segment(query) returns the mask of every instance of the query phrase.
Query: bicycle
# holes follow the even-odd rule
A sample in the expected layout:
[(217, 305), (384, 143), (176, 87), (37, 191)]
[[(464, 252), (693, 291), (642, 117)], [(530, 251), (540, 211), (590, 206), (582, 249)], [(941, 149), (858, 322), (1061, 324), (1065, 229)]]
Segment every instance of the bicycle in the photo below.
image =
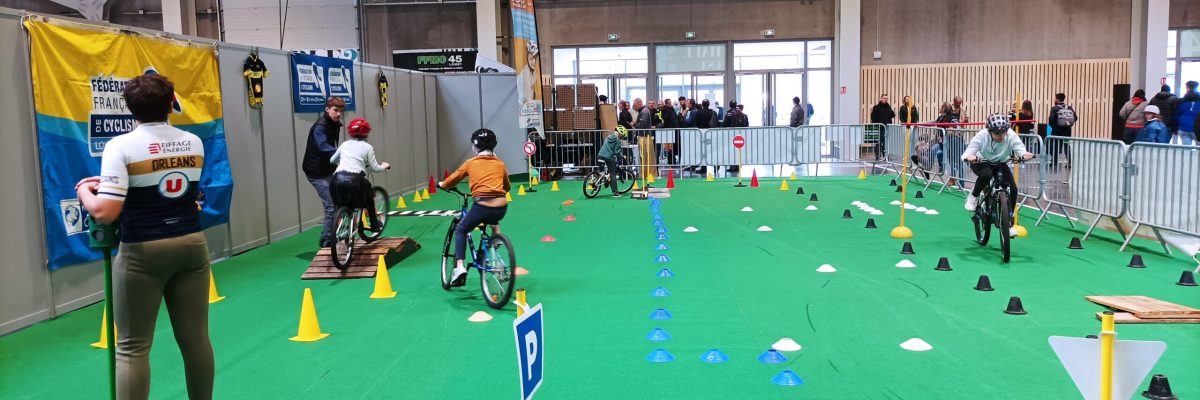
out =
[(374, 201), (374, 208), (379, 224), (374, 227), (370, 226), (370, 219), (365, 209), (350, 207), (339, 207), (334, 213), (335, 229), (335, 243), (329, 248), (334, 262), (334, 266), (340, 270), (344, 271), (348, 268), (353, 255), (356, 240), (356, 236), (368, 244), (381, 236), (387, 223), (387, 215), (390, 199), (385, 189), (379, 186), (373, 186), (371, 190)]
[[(992, 225), (994, 224), (1000, 233), (999, 237), (1003, 263), (1009, 263), (1011, 254), (1011, 238), (1008, 233), (1012, 227), (1012, 212), (1009, 200), (1013, 194), (1007, 184), (1007, 177), (1004, 169), (996, 168), (989, 188), (984, 190), (971, 217), (975, 228), (976, 242), (982, 246), (986, 246), (990, 239)], [(974, 163), (987, 163), (991, 165), (1003, 165), (1007, 163), (992, 163), (980, 160)], [(1024, 161), (1014, 157), (1011, 161), (1018, 164)]]
[[(484, 223), (478, 227), (481, 232), (478, 242), (478, 250), (468, 235), (467, 243), (471, 261), (465, 264), (465, 268), (478, 270), (480, 275), (481, 289), (488, 306), (494, 309), (502, 309), (511, 298), (516, 278), (515, 270), (516, 264), (515, 255), (511, 241), (504, 235), (493, 231), (493, 225)], [(455, 228), (467, 213), (469, 197), (455, 188), (449, 188), (445, 191), (460, 195), (462, 201), (459, 214), (452, 220), (446, 234), (442, 252), (441, 283), (444, 290), (450, 291), (455, 264), (453, 248)]]
[[(607, 188), (610, 184), (610, 175), (608, 169), (607, 163), (600, 163), (599, 167), (587, 175), (584, 181), (583, 193), (587, 199), (595, 198), (602, 189)], [(632, 168), (625, 166), (619, 166), (617, 171), (618, 191), (622, 195), (632, 190), (634, 184), (638, 178), (636, 173)], [(623, 164), (628, 158), (622, 157), (621, 163)]]

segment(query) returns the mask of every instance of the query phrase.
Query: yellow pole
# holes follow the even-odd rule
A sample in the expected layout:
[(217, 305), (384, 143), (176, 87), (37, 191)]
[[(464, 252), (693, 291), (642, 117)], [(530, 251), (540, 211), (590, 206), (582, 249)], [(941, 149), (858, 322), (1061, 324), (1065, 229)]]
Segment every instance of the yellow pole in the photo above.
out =
[(742, 150), (740, 147), (738, 150), (737, 148), (738, 154), (738, 163), (739, 169), (738, 167), (739, 180), (738, 184), (739, 186), (743, 186), (743, 174), (741, 171), (742, 166), (743, 168), (742, 161)]
[(516, 302), (518, 303), (517, 312), (518, 317), (522, 316), (524, 312), (524, 308), (527, 306), (526, 299), (526, 294), (525, 289), (518, 289), (516, 292)]
[[(1013, 229), (1017, 231), (1017, 237), (1024, 237), (1028, 236), (1028, 230), (1019, 224), (1019, 213), (1020, 205), (1024, 203), (1018, 199), (1017, 207), (1013, 211)], [(1014, 118), (1020, 121), (1020, 105), (1022, 102), (1021, 94), (1018, 90), (1017, 95), (1016, 104), (1018, 105), (1018, 109), (1014, 114)], [(1013, 170), (1014, 176), (1014, 182), (1019, 186), (1019, 175), (1020, 167), (1018, 166)], [(1021, 134), (1019, 124), (1015, 129), (1016, 133)]]
[(1102, 328), (1100, 337), (1101, 349), (1101, 369), (1100, 373), (1101, 377), (1100, 400), (1112, 400), (1113, 396), (1112, 391), (1114, 362), (1115, 326), (1113, 312), (1107, 311), (1102, 314)]
[[(911, 229), (905, 226), (905, 210), (906, 201), (908, 169), (911, 126), (905, 126), (904, 147), (904, 156), (902, 161), (901, 188), (900, 224), (891, 231), (891, 237), (899, 239), (905, 239), (914, 237)], [(911, 121), (911, 106), (908, 112), (907, 120)]]

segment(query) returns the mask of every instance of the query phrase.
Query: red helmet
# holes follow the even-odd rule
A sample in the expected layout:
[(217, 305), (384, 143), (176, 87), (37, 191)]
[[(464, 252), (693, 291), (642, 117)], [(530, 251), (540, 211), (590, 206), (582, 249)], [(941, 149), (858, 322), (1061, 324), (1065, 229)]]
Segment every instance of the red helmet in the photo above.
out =
[(350, 137), (367, 137), (371, 130), (371, 126), (368, 121), (363, 118), (354, 118), (349, 124), (347, 129)]

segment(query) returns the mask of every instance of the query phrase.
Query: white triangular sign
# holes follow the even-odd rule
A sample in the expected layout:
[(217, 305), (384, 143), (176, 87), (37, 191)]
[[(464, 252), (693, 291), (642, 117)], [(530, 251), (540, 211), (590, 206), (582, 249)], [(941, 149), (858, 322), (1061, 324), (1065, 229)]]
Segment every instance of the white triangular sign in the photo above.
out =
[[(1113, 382), (1112, 394), (1114, 399), (1128, 399), (1132, 397), (1166, 349), (1166, 343), (1159, 341), (1143, 341), (1117, 340), (1114, 347)], [(1100, 339), (1051, 336), (1048, 341), (1085, 400), (1100, 400)]]

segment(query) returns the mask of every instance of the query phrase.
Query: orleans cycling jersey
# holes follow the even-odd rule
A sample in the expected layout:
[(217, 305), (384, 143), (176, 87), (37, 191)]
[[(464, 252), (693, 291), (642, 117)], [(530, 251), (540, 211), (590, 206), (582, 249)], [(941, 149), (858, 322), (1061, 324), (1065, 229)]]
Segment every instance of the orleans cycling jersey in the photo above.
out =
[(262, 60), (253, 53), (244, 61), (243, 74), (247, 82), (249, 105), (253, 107), (262, 107), (264, 90), (263, 86), (265, 78), (269, 76), (269, 72)]
[(124, 201), (121, 217), (121, 241), (128, 243), (141, 242), (169, 238), (200, 231), (199, 214), (196, 203), (204, 156), (203, 144), (197, 136), (164, 123), (141, 124), (131, 132), (114, 138), (106, 144), (101, 164), (101, 174), (97, 197), (107, 199)]

